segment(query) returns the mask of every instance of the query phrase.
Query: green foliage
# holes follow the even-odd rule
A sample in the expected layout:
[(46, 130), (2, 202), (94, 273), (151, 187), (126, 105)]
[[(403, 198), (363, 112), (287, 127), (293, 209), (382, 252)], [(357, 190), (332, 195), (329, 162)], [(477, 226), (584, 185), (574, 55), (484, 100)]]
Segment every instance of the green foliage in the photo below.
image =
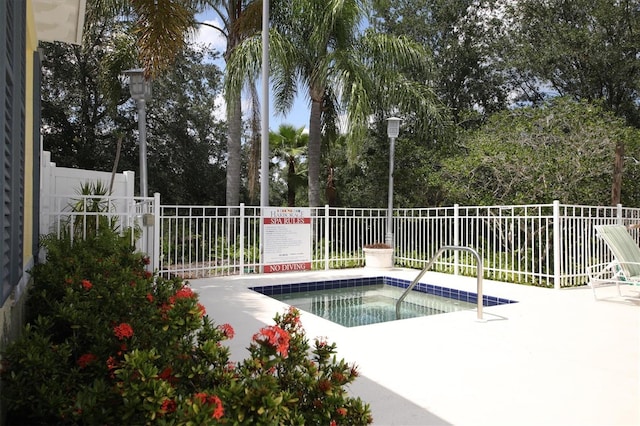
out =
[(454, 123), (466, 128), (477, 124), (485, 114), (489, 114), (504, 108), (507, 100), (507, 91), (504, 83), (506, 73), (500, 73), (493, 58), (495, 54), (495, 25), (485, 18), (491, 15), (484, 9), (491, 3), (470, 0), (373, 0), (373, 15), (370, 19), (372, 25), (377, 31), (405, 36), (426, 46), (433, 55), (433, 71), (423, 76), (426, 80), (431, 81), (438, 96), (447, 107)]
[(117, 223), (117, 219), (114, 215), (110, 217), (106, 214), (113, 210), (113, 206), (109, 204), (110, 200), (106, 197), (108, 194), (108, 188), (99, 180), (95, 182), (86, 182), (81, 185), (78, 192), (81, 197), (75, 200), (71, 206), (71, 214), (68, 221), (61, 231), (80, 239), (87, 235), (95, 235), (99, 228), (109, 228), (116, 231)]
[(513, 75), (514, 85), (519, 88), (524, 100), (539, 102), (553, 92), (578, 99), (601, 100), (606, 109), (625, 119), (629, 125), (640, 127), (640, 110), (637, 100), (640, 87), (640, 46), (637, 35), (640, 30), (640, 9), (636, 1), (584, 0), (553, 0), (542, 2), (535, 0), (524, 0), (510, 3), (506, 10), (504, 22), (510, 22), (501, 40), (507, 44), (503, 57), (505, 65)]
[(304, 132), (305, 128), (301, 127), (297, 129), (292, 126), (282, 124), (279, 128), (278, 132), (270, 132), (269, 137), (270, 148), (272, 157), (276, 160), (276, 165), (278, 169), (276, 173), (276, 180), (286, 187), (286, 196), (281, 197), (286, 200), (286, 205), (290, 207), (296, 206), (296, 193), (299, 187), (303, 187), (307, 179), (307, 171), (305, 166), (306, 150), (309, 138), (307, 133)]
[(357, 377), (356, 368), (335, 358), (335, 346), (320, 341), (312, 351), (299, 321), (299, 313), (294, 309), (275, 317), (275, 325), (265, 327), (256, 334), (250, 346), (251, 356), (235, 366), (229, 362), (229, 349), (220, 342), (233, 337), (233, 329), (229, 324), (215, 325), (189, 286), (180, 279), (163, 279), (145, 271), (149, 259), (134, 251), (129, 235), (120, 236), (108, 228), (85, 241), (46, 238), (47, 262), (35, 266), (32, 272), (34, 280), (28, 299), (29, 320), (21, 337), (8, 347), (3, 355), (3, 399), (9, 411), (8, 424), (199, 424), (365, 424), (371, 422), (369, 407), (360, 400), (347, 395), (344, 387)]
[[(133, 170), (139, 173), (139, 157), (136, 109), (122, 76), (122, 70), (136, 66), (130, 22), (121, 18), (94, 19), (85, 33), (85, 43), (82, 47), (55, 43), (42, 43), (46, 53), (43, 63), (42, 100), (42, 122), (49, 130), (43, 136), (44, 149), (51, 151), (53, 160), (60, 166), (94, 170), (111, 171), (115, 162), (118, 138), (122, 136), (122, 147), (117, 171)], [(222, 72), (213, 62), (219, 55), (206, 47), (196, 48), (187, 46), (174, 58), (175, 62), (169, 71), (153, 80), (153, 98), (147, 105), (148, 176), (150, 193), (161, 191), (165, 203), (195, 204), (199, 203), (224, 204), (225, 166), (227, 152), (225, 127), (220, 121), (212, 118), (212, 113), (219, 107), (214, 103), (221, 90)]]
[[(449, 204), (457, 203), (471, 205), (504, 204), (545, 204), (557, 199), (566, 204), (606, 205), (610, 202), (615, 145), (621, 141), (626, 147), (628, 156), (638, 156), (639, 133), (596, 105), (585, 102), (575, 102), (565, 98), (559, 98), (541, 107), (530, 107), (511, 110), (494, 115), (481, 129), (467, 133), (464, 138), (461, 153), (442, 162), (442, 167), (439, 177)], [(638, 203), (627, 195), (626, 203)], [(626, 191), (631, 190), (627, 184)]]

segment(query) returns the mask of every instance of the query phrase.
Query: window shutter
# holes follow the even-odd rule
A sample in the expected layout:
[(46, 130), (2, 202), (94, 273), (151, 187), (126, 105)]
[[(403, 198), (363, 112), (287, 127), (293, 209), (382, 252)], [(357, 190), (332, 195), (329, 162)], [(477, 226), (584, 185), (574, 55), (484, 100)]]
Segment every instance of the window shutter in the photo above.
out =
[(23, 267), (23, 227), (25, 143), (25, 65), (26, 33), (26, 6), (23, 0), (6, 0), (0, 8), (0, 75), (4, 82), (0, 92), (0, 165), (2, 169), (0, 183), (1, 232), (0, 243), (2, 286), (0, 297), (3, 304), (11, 292), (13, 287), (19, 283)]

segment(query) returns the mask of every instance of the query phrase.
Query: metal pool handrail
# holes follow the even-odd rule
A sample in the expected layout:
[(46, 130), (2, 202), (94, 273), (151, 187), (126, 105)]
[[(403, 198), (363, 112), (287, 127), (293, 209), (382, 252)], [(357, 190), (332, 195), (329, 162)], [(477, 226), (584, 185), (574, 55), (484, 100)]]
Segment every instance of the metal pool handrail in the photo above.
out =
[(439, 249), (435, 255), (413, 281), (398, 300), (396, 304), (396, 319), (400, 319), (400, 306), (402, 302), (422, 277), (433, 265), (437, 259), (444, 251), (451, 250), (467, 251), (471, 253), (475, 256), (477, 263), (477, 319), (481, 321), (483, 320), (483, 301), (482, 290), (483, 268), (483, 262), (476, 250), (469, 247), (457, 246), (444, 246)]

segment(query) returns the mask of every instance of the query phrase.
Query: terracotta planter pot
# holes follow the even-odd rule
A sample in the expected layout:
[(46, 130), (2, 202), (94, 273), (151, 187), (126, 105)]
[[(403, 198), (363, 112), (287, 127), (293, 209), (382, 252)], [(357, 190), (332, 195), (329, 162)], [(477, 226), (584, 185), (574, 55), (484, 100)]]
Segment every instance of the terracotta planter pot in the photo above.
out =
[(365, 265), (367, 268), (384, 269), (391, 269), (393, 266), (393, 248), (362, 248), (365, 255)]

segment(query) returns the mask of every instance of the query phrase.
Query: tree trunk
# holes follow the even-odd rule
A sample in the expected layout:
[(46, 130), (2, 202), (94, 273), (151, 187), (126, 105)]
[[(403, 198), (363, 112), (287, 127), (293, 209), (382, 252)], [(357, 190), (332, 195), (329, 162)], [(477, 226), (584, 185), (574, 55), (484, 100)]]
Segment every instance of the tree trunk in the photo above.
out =
[(621, 191), (623, 170), (624, 156), (624, 145), (622, 142), (618, 142), (616, 146), (614, 163), (613, 174), (613, 179), (611, 195), (611, 205), (614, 206), (618, 205), (621, 201)]
[(295, 207), (295, 196), (296, 192), (295, 179), (295, 158), (289, 158), (288, 163), (288, 172), (287, 187), (287, 191), (288, 207)]
[(248, 164), (248, 189), (250, 201), (255, 204), (259, 204), (260, 198), (260, 182), (259, 178), (261, 166), (261, 130), (260, 109), (259, 98), (255, 84), (250, 84), (251, 102), (252, 106), (251, 111), (251, 127), (250, 144)]
[[(239, 206), (240, 202), (241, 166), (241, 147), (242, 125), (242, 93), (231, 95), (236, 99), (226, 99), (227, 105), (227, 123), (228, 127), (227, 148), (226, 198), (226, 205), (231, 206)], [(224, 56), (225, 61), (227, 63), (232, 53), (241, 40), (240, 35), (234, 28), (242, 12), (239, 2), (230, 1), (226, 4), (226, 8), (230, 22), (226, 24), (228, 32), (227, 38), (227, 47)]]
[[(316, 97), (312, 96), (309, 129), (308, 164), (308, 183), (309, 205), (312, 207), (317, 207), (321, 205), (320, 194), (320, 179), (321, 145), (321, 111), (322, 105), (321, 96)], [(314, 92), (312, 88), (312, 94)]]
[(226, 192), (226, 205), (231, 206), (238, 206), (239, 202), (241, 175), (241, 139), (242, 119), (241, 100), (237, 99), (231, 106), (228, 107), (228, 125), (229, 129), (228, 138), (228, 149)]

